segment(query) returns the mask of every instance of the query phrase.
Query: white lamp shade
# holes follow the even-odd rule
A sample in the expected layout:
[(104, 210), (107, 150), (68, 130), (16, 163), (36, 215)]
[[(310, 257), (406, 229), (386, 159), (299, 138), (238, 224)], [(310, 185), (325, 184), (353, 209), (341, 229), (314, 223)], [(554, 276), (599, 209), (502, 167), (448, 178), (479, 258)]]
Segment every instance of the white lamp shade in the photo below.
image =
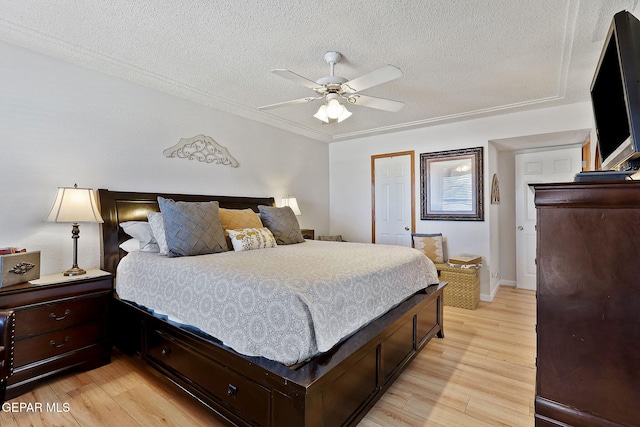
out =
[(282, 206), (289, 206), (292, 210), (296, 216), (300, 216), (301, 214), (297, 201), (295, 197), (288, 197), (282, 199)]
[(346, 119), (352, 115), (352, 113), (348, 111), (346, 107), (340, 103), (337, 99), (330, 99), (327, 103), (321, 105), (314, 117), (326, 123), (329, 123), (336, 120), (336, 118), (339, 123)]
[(352, 113), (347, 110), (346, 107), (343, 107), (343, 112), (338, 119), (338, 122), (341, 122), (352, 115)]
[(69, 223), (92, 222), (104, 223), (103, 219), (97, 207), (97, 204), (93, 190), (88, 188), (58, 188), (58, 192), (54, 203), (49, 214), (45, 220), (49, 222)]
[(329, 119), (337, 119), (343, 114), (344, 110), (344, 106), (336, 99), (330, 99), (326, 104), (326, 112)]
[(319, 109), (315, 115), (314, 113), (314, 117), (326, 123), (329, 123), (329, 119), (327, 115), (327, 107), (324, 103)]

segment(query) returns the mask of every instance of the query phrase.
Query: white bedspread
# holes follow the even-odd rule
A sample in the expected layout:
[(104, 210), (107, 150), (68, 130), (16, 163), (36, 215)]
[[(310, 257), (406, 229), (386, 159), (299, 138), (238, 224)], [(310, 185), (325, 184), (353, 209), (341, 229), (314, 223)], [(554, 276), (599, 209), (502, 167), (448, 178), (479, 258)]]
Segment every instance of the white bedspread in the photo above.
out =
[(132, 301), (194, 326), (215, 337), (239, 353), (251, 356), (261, 356), (290, 365), (303, 361), (321, 352), (326, 352), (343, 339), (419, 290), (438, 282), (435, 265), (420, 252), (411, 248), (396, 246), (335, 242), (308, 241), (303, 243), (267, 249), (175, 258), (167, 258), (154, 253), (132, 252), (122, 259), (118, 267), (116, 291), (121, 299)]

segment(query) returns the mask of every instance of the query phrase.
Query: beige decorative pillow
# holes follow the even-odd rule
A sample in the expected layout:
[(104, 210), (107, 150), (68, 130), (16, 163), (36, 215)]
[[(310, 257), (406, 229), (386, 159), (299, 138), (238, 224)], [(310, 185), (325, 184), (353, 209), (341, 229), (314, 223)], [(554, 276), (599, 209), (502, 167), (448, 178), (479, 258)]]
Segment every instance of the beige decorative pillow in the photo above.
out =
[(412, 236), (413, 242), (413, 247), (421, 251), (430, 259), (435, 263), (443, 263), (445, 262), (443, 246), (443, 238), (441, 233), (436, 234), (415, 234)]
[(250, 208), (244, 209), (233, 209), (219, 208), (219, 213), (222, 226), (224, 230), (235, 230), (247, 228), (262, 228), (263, 225), (257, 213)]
[(275, 238), (268, 228), (264, 227), (259, 228), (247, 228), (240, 230), (226, 230), (231, 240), (235, 252), (236, 251), (242, 251), (267, 248), (273, 248), (277, 246)]
[(259, 215), (250, 208), (244, 209), (233, 209), (219, 208), (219, 212), (221, 223), (227, 243), (228, 247), (232, 249), (232, 243), (227, 230), (241, 230), (247, 228), (261, 228), (264, 226), (261, 221)]

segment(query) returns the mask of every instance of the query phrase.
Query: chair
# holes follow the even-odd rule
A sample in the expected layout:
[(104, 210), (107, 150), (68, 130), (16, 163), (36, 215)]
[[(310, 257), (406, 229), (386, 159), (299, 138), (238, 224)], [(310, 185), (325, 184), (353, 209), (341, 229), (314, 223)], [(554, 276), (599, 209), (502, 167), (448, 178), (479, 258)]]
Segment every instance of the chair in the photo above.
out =
[(341, 235), (330, 235), (328, 236), (318, 236), (317, 240), (324, 241), (330, 241), (345, 242), (345, 240), (343, 240)]
[(13, 340), (15, 327), (14, 322), (15, 317), (13, 311), (0, 311), (0, 404), (5, 402), (7, 380), (12, 373), (13, 363)]

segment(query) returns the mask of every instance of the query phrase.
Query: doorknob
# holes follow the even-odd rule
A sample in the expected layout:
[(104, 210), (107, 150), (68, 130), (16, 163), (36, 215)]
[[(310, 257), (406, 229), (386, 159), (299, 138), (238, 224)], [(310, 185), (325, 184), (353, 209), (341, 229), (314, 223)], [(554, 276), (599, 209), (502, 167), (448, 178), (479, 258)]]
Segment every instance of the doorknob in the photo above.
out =
[(523, 231), (524, 227), (523, 229), (523, 226), (518, 226), (518, 230), (521, 231)]
[(405, 226), (404, 228), (407, 232), (408, 231), (410, 230), (409, 226)]

